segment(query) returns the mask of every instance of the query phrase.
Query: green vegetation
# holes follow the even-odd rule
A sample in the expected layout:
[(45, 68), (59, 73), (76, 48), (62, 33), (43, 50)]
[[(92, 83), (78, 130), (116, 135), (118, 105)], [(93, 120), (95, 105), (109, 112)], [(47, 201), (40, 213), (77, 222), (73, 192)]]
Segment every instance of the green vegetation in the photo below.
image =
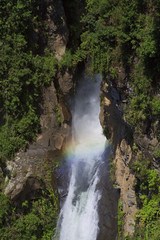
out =
[(147, 240), (158, 240), (160, 236), (160, 228), (159, 230), (160, 218), (160, 179), (156, 170), (151, 169), (151, 162), (145, 158), (143, 154), (141, 153), (140, 152), (139, 159), (132, 164), (131, 168), (134, 170), (137, 180), (135, 188), (137, 195), (137, 202), (139, 207), (139, 211), (137, 212), (136, 219), (136, 226), (134, 236), (125, 238), (125, 239), (136, 240), (144, 239)]
[(54, 111), (55, 111), (57, 119), (58, 126), (60, 127), (63, 121), (62, 122), (60, 110), (58, 106), (56, 106)]
[(111, 154), (109, 158), (110, 172), (110, 177), (113, 183), (115, 183), (116, 179), (115, 175), (116, 169), (116, 162), (112, 161), (114, 160), (112, 155)]
[[(0, 90), (0, 112), (1, 116), (0, 121), (0, 171), (5, 165), (5, 161), (14, 157), (15, 152), (21, 149), (25, 149), (29, 142), (35, 141), (35, 137), (39, 130), (40, 103), (42, 100), (42, 88), (49, 85), (55, 76), (57, 71), (57, 63), (53, 54), (46, 48), (47, 44), (47, 38), (45, 34), (45, 28), (44, 24), (46, 1), (31, 0), (27, 1), (19, 0), (12, 0), (8, 1), (0, 0)], [(58, 215), (58, 203), (57, 194), (53, 192), (51, 187), (42, 192), (37, 195), (35, 200), (25, 201), (20, 208), (15, 207), (12, 201), (2, 193), (3, 185), (3, 174), (1, 172), (0, 181), (0, 239), (5, 240), (11, 239), (20, 240), (37, 240), (48, 240), (52, 238), (54, 234)], [(15, 178), (18, 173), (14, 172), (12, 178)]]
[(73, 66), (72, 62), (72, 58), (73, 58), (70, 50), (68, 49), (67, 49), (60, 62), (59, 63), (59, 67), (61, 71), (66, 70), (64, 69), (69, 68)]
[(135, 173), (137, 180), (135, 187), (136, 192), (137, 196), (137, 201), (139, 209), (136, 215), (136, 220), (135, 231), (133, 236), (123, 236), (123, 218), (124, 214), (121, 202), (119, 200), (118, 209), (118, 229), (119, 239), (126, 240), (158, 240), (160, 237), (160, 228), (159, 230), (160, 222), (160, 179), (156, 170), (151, 169), (151, 163), (148, 159), (147, 161), (142, 153), (140, 153), (139, 159), (133, 163), (130, 167)]
[(38, 39), (46, 39), (42, 34), (44, 31), (43, 20), (43, 15), (41, 11), (37, 0), (24, 1), (20, 0), (6, 2), (5, 0), (0, 0), (0, 33), (1, 37), (0, 42), (0, 108), (1, 115), (0, 125), (0, 163), (3, 164), (6, 158), (12, 158), (17, 150), (21, 148), (26, 148), (27, 144), (35, 139), (35, 135), (39, 130), (39, 103), (41, 96), (41, 91), (42, 87), (48, 85), (56, 74), (56, 61), (54, 55), (47, 50), (43, 49), (42, 45)]
[(126, 116), (130, 124), (140, 129), (147, 119), (153, 121), (160, 116), (160, 102), (157, 90), (159, 89), (160, 85), (159, 58), (160, 60), (159, 41), (160, 37), (159, 20), (160, 13), (158, 1), (142, 1), (134, 0), (128, 1), (120, 0), (122, 1), (86, 0), (86, 14), (82, 17), (83, 28), (83, 32), (81, 35), (81, 46), (75, 53), (73, 57), (73, 63), (78, 62), (90, 55), (92, 59), (92, 71), (100, 73), (109, 81), (115, 82), (117, 80), (119, 68), (124, 68), (132, 92), (129, 99), (129, 108)]
[(9, 198), (2, 193), (0, 193), (0, 239), (5, 240), (11, 239), (20, 240), (31, 240), (29, 239), (38, 240), (51, 240), (54, 234), (58, 215), (57, 198), (53, 192), (47, 192), (47, 191), (42, 194), (40, 198), (31, 202), (25, 201), (22, 205), (21, 211), (13, 207), (13, 205)]
[[(32, 196), (32, 200), (28, 195), (25, 201), (21, 203), (20, 199), (13, 201), (7, 196), (2, 192), (4, 184), (2, 174), (0, 176), (0, 230), (0, 239), (5, 240), (11, 239), (14, 240), (31, 240), (29, 239), (38, 240), (51, 240), (55, 233), (56, 227), (59, 211), (59, 200), (58, 196), (57, 189), (53, 189), (52, 182), (53, 172), (53, 168), (57, 167), (57, 163), (50, 160), (46, 160), (41, 167), (43, 167), (44, 172), (40, 173), (40, 169), (37, 169), (38, 173), (36, 171), (35, 176), (36, 180), (40, 183), (43, 189), (39, 189), (34, 192), (34, 199)], [(13, 179), (16, 173), (13, 171)], [(43, 177), (45, 173), (45, 178)]]
[(123, 204), (119, 199), (118, 206), (118, 236), (120, 240), (123, 234), (123, 218), (124, 214), (123, 209)]

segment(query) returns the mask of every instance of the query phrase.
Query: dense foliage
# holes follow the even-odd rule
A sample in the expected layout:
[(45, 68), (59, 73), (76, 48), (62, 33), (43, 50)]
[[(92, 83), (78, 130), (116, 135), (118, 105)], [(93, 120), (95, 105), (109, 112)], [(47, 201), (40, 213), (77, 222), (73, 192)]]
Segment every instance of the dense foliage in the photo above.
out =
[(160, 85), (159, 58), (160, 60), (159, 41), (160, 37), (159, 20), (160, 14), (159, 1), (140, 1), (136, 0), (128, 1), (123, 0), (119, 1), (115, 0), (111, 1), (99, 0), (87, 0), (86, 13), (82, 19), (84, 26), (84, 30), (81, 36), (82, 44), (75, 54), (74, 59), (77, 62), (86, 57), (87, 54), (90, 54), (92, 58), (92, 70), (100, 73), (112, 81), (116, 81), (119, 69), (124, 68), (126, 73), (126, 77), (129, 82), (132, 93), (130, 97), (129, 109), (127, 114), (129, 123), (135, 126), (138, 122), (139, 126), (149, 119), (150, 120), (160, 116), (160, 101), (158, 93)]
[(0, 122), (1, 126), (0, 137), (0, 162), (4, 161), (7, 157), (12, 157), (19, 148), (25, 148), (29, 142), (34, 140), (35, 136), (39, 129), (39, 103), (41, 96), (41, 88), (50, 83), (56, 72), (56, 61), (54, 55), (48, 51), (43, 49), (43, 38), (45, 42), (45, 36), (41, 36), (44, 31), (43, 21), (43, 13), (37, 0), (24, 1), (20, 0), (13, 1), (8, 1), (0, 0), (0, 63), (0, 106), (1, 118)]
[[(145, 158), (142, 152), (140, 152), (140, 155), (136, 162), (132, 163), (132, 164), (131, 168), (134, 170), (137, 180), (135, 188), (137, 196), (137, 201), (139, 209), (136, 216), (137, 225), (136, 226), (136, 230), (134, 236), (131, 238), (125, 238), (127, 239), (138, 240), (143, 239), (147, 240), (149, 239), (154, 240), (158, 240), (160, 236), (160, 228), (159, 230), (160, 218), (160, 179), (156, 170), (151, 169), (151, 162)], [(139, 222), (141, 227), (138, 226)]]
[[(0, 167), (4, 168), (6, 159), (12, 158), (15, 152), (21, 148), (25, 149), (28, 143), (34, 140), (39, 127), (40, 103), (42, 99), (42, 87), (49, 85), (56, 73), (57, 65), (54, 55), (46, 47), (47, 39), (45, 33), (44, 19), (45, 13), (45, 1), (31, 0), (26, 1), (20, 0), (9, 0), (11, 1), (0, 0), (0, 112), (1, 116), (0, 121)], [(0, 190), (0, 239), (6, 240), (11, 239), (19, 240), (42, 239), (48, 240), (52, 238), (54, 234), (58, 215), (57, 197), (50, 188), (39, 194), (35, 200), (29, 201), (25, 201), (20, 208), (14, 207), (13, 202)], [(0, 185), (4, 185), (2, 173), (0, 179)]]
[(42, 194), (40, 198), (31, 202), (25, 201), (22, 205), (22, 209), (20, 210), (16, 209), (13, 205), (9, 198), (2, 193), (0, 193), (0, 239), (5, 240), (11, 239), (16, 240), (51, 240), (55, 233), (55, 229), (57, 220), (58, 212), (58, 208), (56, 204), (57, 200), (55, 195), (51, 192), (49, 193), (47, 192)]

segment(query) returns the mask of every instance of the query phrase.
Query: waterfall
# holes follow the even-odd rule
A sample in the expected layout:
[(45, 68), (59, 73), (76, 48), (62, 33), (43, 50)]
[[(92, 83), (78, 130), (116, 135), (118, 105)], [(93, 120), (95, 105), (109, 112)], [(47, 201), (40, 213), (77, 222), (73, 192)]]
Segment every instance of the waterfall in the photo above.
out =
[(102, 128), (99, 121), (100, 103), (99, 99), (101, 79), (100, 75), (93, 76), (84, 74), (82, 78), (79, 81), (75, 98), (73, 102), (72, 111), (72, 143), (68, 151), (67, 160), (71, 166), (71, 175), (67, 198), (61, 210), (57, 227), (57, 231), (56, 236), (52, 239), (57, 240), (96, 240), (99, 229), (98, 224), (99, 220), (98, 211), (98, 203), (101, 197), (101, 192), (96, 188), (99, 181), (99, 167), (101, 164), (105, 148), (106, 140), (102, 133)]

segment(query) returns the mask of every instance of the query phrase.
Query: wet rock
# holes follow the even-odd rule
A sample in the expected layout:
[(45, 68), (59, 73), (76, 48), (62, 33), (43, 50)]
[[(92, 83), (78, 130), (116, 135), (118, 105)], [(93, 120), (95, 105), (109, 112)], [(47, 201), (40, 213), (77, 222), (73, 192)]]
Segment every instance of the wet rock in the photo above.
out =
[(59, 73), (58, 76), (58, 80), (59, 86), (61, 90), (62, 91), (64, 96), (69, 95), (67, 94), (71, 94), (72, 91), (74, 86), (73, 79), (73, 73), (72, 73), (67, 70), (65, 73)]
[(68, 193), (68, 189), (70, 180), (71, 170), (71, 166), (69, 164), (65, 163), (60, 166), (60, 167), (56, 169), (56, 173), (55, 173), (57, 185), (58, 187), (58, 191), (60, 199), (60, 207), (62, 207), (66, 198)]
[(35, 199), (38, 197), (38, 192), (44, 188), (43, 184), (39, 180), (34, 177), (27, 177), (25, 183), (18, 183), (16, 186), (16, 188), (14, 193), (14, 197), (12, 197), (13, 202), (16, 207), (21, 207), (21, 203), (27, 200), (28, 201)]

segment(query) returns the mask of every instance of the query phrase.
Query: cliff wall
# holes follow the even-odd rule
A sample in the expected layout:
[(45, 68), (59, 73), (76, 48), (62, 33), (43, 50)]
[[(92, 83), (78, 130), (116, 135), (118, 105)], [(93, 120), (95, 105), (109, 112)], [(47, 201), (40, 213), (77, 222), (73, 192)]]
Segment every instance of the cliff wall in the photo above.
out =
[[(120, 68), (117, 80), (113, 82), (104, 78), (102, 85), (101, 100), (101, 111), (100, 118), (104, 131), (104, 133), (109, 140), (112, 147), (111, 162), (111, 170), (110, 172), (112, 180), (114, 183), (114, 187), (120, 190), (120, 201), (122, 205), (122, 228), (123, 236), (128, 235), (133, 235), (135, 231), (136, 219), (136, 215), (138, 211), (142, 206), (142, 202), (140, 201), (142, 194), (140, 187), (141, 183), (145, 185), (147, 180), (147, 174), (143, 181), (143, 176), (138, 173), (142, 172), (141, 167), (145, 169), (149, 168), (156, 172), (160, 175), (160, 168), (159, 159), (155, 153), (159, 146), (159, 142), (157, 136), (157, 126), (158, 122), (153, 124), (146, 128), (145, 122), (142, 128), (138, 131), (131, 127), (127, 121), (125, 112), (128, 107), (128, 97), (132, 91), (131, 87), (126, 80), (127, 76), (124, 69)], [(145, 166), (134, 167), (137, 162), (141, 162)], [(152, 190), (147, 193), (149, 199), (150, 198)]]
[(133, 172), (130, 168), (129, 165), (132, 160), (133, 155), (132, 152), (132, 145), (133, 141), (132, 136), (132, 130), (124, 120), (122, 112), (119, 107), (121, 97), (117, 89), (110, 84), (103, 81), (102, 90), (103, 98), (101, 104), (101, 112), (100, 117), (101, 123), (104, 129), (104, 133), (110, 142), (112, 149), (112, 153), (110, 157), (112, 158), (112, 167), (111, 177), (115, 187), (120, 190), (120, 201), (122, 202), (124, 214), (124, 233), (133, 234), (134, 230), (135, 220), (135, 214), (137, 210), (136, 196), (134, 191), (135, 177)]

